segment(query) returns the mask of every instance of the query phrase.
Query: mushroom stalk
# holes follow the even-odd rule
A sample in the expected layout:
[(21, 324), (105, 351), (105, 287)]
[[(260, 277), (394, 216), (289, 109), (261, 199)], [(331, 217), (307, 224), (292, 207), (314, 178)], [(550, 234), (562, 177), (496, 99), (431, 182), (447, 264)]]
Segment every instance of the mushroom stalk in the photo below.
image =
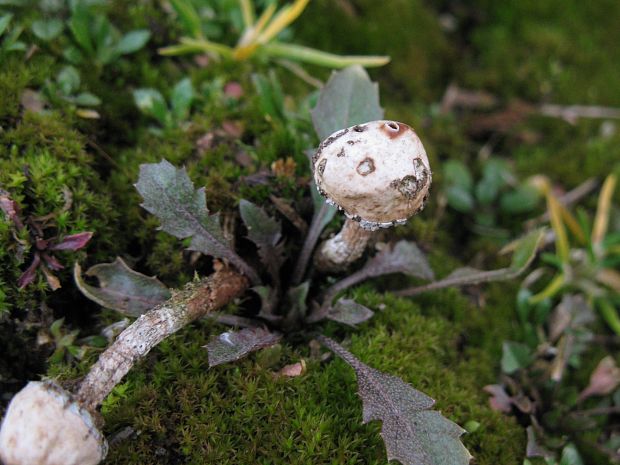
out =
[(148, 311), (122, 332), (111, 346), (103, 352), (80, 385), (76, 395), (67, 392), (53, 382), (31, 382), (12, 399), (0, 429), (0, 461), (7, 465), (96, 465), (105, 457), (108, 448), (102, 435), (95, 426), (96, 409), (131, 368), (161, 341), (193, 321), (221, 307), (242, 294), (250, 284), (245, 276), (221, 266), (215, 273), (199, 281), (189, 283), (184, 289), (174, 292), (170, 299)]
[(358, 221), (347, 218), (340, 232), (331, 238), (323, 242), (318, 248), (314, 258), (315, 265), (317, 269), (323, 272), (337, 272), (342, 271), (362, 256), (369, 240), (373, 236), (373, 231), (363, 228)]

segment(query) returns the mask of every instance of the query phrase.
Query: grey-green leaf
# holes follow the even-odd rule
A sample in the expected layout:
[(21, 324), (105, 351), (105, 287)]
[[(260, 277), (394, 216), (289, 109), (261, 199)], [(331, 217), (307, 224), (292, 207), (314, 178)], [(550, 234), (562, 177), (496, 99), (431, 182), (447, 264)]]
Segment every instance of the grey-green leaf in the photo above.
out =
[(460, 440), (460, 436), (466, 431), (436, 411), (430, 410), (434, 404), (434, 400), (397, 377), (383, 373), (366, 365), (334, 341), (323, 336), (319, 336), (318, 340), (324, 345), (346, 361), (355, 370), (358, 380), (358, 391), (363, 403), (363, 423), (379, 419), (382, 423), (382, 435), (386, 448), (388, 460), (396, 460), (405, 465), (467, 465), (472, 457)]
[(1, 16), (0, 17), (0, 37), (4, 33), (11, 21), (14, 15), (10, 14), (6, 14)]
[(382, 119), (384, 114), (383, 109), (380, 107), (378, 85), (372, 82), (363, 67), (356, 65), (334, 73), (320, 93), (316, 107), (311, 112), (315, 129), (320, 139), (324, 139), (337, 130), (370, 121)]
[(53, 40), (55, 38), (62, 32), (63, 26), (63, 22), (59, 19), (53, 18), (48, 20), (38, 20), (33, 22), (31, 28), (35, 36), (42, 40), (47, 41)]
[(239, 206), (241, 217), (248, 230), (248, 238), (255, 243), (258, 248), (260, 259), (266, 267), (276, 283), (279, 283), (279, 276), (280, 268), (284, 261), (284, 254), (280, 242), (281, 236), (281, 226), (279, 222), (268, 215), (263, 209), (248, 201), (242, 199)]
[(149, 88), (144, 88), (142, 89), (137, 89), (133, 91), (133, 96), (135, 104), (143, 113), (156, 118), (159, 122), (163, 124), (166, 122), (168, 111), (167, 105), (164, 98), (159, 91)]
[(415, 243), (401, 240), (392, 247), (387, 247), (369, 261), (364, 267), (368, 278), (393, 273), (402, 273), (423, 279), (429, 280), (434, 278), (434, 274), (424, 253), (419, 249)]
[(118, 54), (123, 55), (134, 53), (144, 47), (144, 46), (148, 41), (150, 37), (150, 32), (147, 30), (134, 30), (124, 35), (121, 39), (116, 45), (115, 49)]
[(188, 78), (184, 78), (175, 85), (172, 91), (171, 98), (171, 105), (173, 114), (177, 121), (182, 121), (188, 117), (190, 108), (195, 95), (193, 86), (191, 80)]
[(140, 166), (140, 174), (139, 179), (135, 186), (144, 199), (142, 206), (148, 211), (158, 217), (161, 222), (161, 229), (180, 239), (191, 237), (190, 249), (219, 258), (224, 258), (228, 260), (255, 283), (259, 281), (256, 272), (232, 250), (224, 236), (219, 223), (219, 215), (209, 215), (204, 188), (195, 189), (193, 184), (184, 168), (178, 169), (164, 159), (159, 164), (144, 164)]
[(350, 299), (340, 299), (330, 310), (327, 315), (328, 319), (354, 327), (358, 324), (365, 322), (373, 316), (374, 312), (366, 307)]
[(423, 285), (395, 292), (396, 295), (403, 296), (411, 296), (432, 290), (478, 284), (488, 282), (507, 280), (515, 278), (525, 271), (534, 259), (539, 246), (543, 240), (545, 232), (543, 228), (531, 232), (519, 240), (516, 244), (511, 263), (509, 267), (493, 270), (483, 271), (468, 267), (460, 268), (455, 270), (446, 277), (440, 280)]
[(117, 257), (114, 262), (95, 265), (86, 271), (87, 276), (96, 277), (99, 282), (99, 288), (88, 284), (82, 279), (81, 268), (76, 261), (74, 269), (74, 278), (77, 286), (86, 297), (104, 307), (115, 310), (127, 316), (137, 317), (159, 304), (170, 298), (170, 293), (167, 287), (154, 277), (148, 277), (129, 268), (121, 258)]
[(502, 352), (501, 367), (503, 372), (507, 374), (511, 374), (522, 368), (526, 368), (532, 361), (532, 351), (527, 345), (516, 342), (506, 341), (503, 343)]
[(247, 328), (236, 332), (231, 331), (221, 334), (206, 345), (208, 352), (209, 366), (212, 367), (225, 363), (232, 362), (240, 359), (252, 352), (275, 344), (281, 340), (282, 334), (275, 332), (271, 332), (263, 328)]

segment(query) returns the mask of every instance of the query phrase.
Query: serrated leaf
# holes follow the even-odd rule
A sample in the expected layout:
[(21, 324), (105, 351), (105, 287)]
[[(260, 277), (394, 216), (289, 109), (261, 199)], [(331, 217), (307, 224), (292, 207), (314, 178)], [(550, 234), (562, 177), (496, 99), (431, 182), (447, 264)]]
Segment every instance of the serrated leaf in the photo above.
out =
[(33, 22), (31, 28), (32, 31), (36, 37), (42, 40), (47, 41), (53, 40), (55, 38), (62, 32), (63, 27), (63, 23), (60, 19), (55, 18), (47, 20), (38, 20)]
[(440, 280), (423, 285), (395, 292), (396, 295), (403, 296), (411, 296), (432, 290), (441, 289), (448, 287), (457, 287), (497, 281), (507, 280), (515, 278), (525, 271), (534, 259), (539, 246), (541, 244), (545, 234), (545, 229), (539, 229), (528, 234), (519, 240), (516, 244), (511, 263), (509, 267), (499, 269), (495, 270), (483, 271), (468, 267), (459, 268), (453, 271), (446, 277)]
[(209, 366), (212, 367), (225, 363), (232, 362), (240, 359), (252, 352), (275, 344), (281, 340), (282, 334), (275, 332), (271, 332), (263, 328), (248, 328), (235, 332), (231, 331), (223, 333), (214, 339), (205, 346), (208, 351)]
[(115, 50), (117, 54), (123, 55), (130, 54), (135, 52), (143, 48), (150, 38), (151, 33), (147, 30), (134, 30), (124, 35), (121, 39), (116, 45)]
[(379, 103), (378, 84), (372, 82), (363, 67), (356, 65), (334, 73), (320, 93), (316, 107), (311, 112), (312, 118), (316, 132), (322, 141), (335, 131), (355, 125), (383, 118), (384, 113)]
[(434, 404), (434, 400), (397, 377), (383, 373), (366, 365), (334, 341), (321, 335), (318, 340), (348, 363), (355, 370), (358, 381), (358, 391), (363, 403), (363, 423), (378, 419), (383, 422), (381, 434), (385, 444), (388, 460), (396, 460), (405, 465), (467, 465), (472, 457), (459, 439), (465, 431), (461, 427), (442, 416), (439, 412), (430, 410)]
[(340, 299), (330, 310), (327, 316), (328, 319), (354, 327), (358, 324), (363, 323), (374, 316), (374, 312), (366, 307), (350, 299)]
[(263, 209), (248, 201), (242, 199), (239, 206), (241, 217), (248, 230), (248, 238), (257, 246), (261, 260), (268, 270), (275, 282), (279, 283), (279, 276), (280, 268), (284, 260), (283, 249), (279, 243), (282, 236), (280, 223), (265, 213)]
[(223, 258), (228, 260), (255, 283), (259, 282), (256, 272), (231, 249), (221, 230), (218, 214), (210, 215), (207, 208), (204, 188), (195, 189), (193, 184), (184, 168), (178, 169), (164, 159), (158, 164), (144, 164), (140, 166), (140, 175), (135, 187), (144, 199), (142, 206), (148, 211), (158, 217), (161, 222), (160, 228), (180, 239), (191, 238), (190, 249), (218, 258)]
[(159, 304), (170, 298), (170, 293), (167, 287), (154, 277), (149, 277), (130, 269), (121, 258), (117, 257), (114, 262), (95, 265), (85, 272), (87, 276), (96, 277), (99, 281), (99, 288), (88, 284), (82, 279), (81, 268), (77, 262), (74, 268), (74, 278), (77, 286), (86, 297), (104, 307), (112, 309), (128, 316), (137, 317)]

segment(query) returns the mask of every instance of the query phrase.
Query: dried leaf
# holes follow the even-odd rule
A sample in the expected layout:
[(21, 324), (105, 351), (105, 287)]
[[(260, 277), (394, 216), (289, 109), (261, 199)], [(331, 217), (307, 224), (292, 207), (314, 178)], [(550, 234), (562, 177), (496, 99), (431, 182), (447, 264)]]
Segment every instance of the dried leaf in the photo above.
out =
[(121, 258), (117, 257), (114, 262), (95, 265), (86, 271), (86, 275), (96, 277), (100, 287), (91, 286), (84, 281), (81, 274), (81, 268), (77, 261), (74, 267), (74, 278), (77, 286), (86, 297), (104, 307), (115, 310), (127, 316), (137, 317), (162, 302), (170, 298), (171, 294), (165, 285), (155, 278), (146, 276), (129, 268)]
[(62, 286), (58, 277), (53, 274), (45, 265), (41, 264), (40, 268), (44, 275), (49, 286), (52, 290), (53, 291), (55, 291), (61, 288)]
[(302, 359), (301, 361), (294, 364), (286, 365), (275, 374), (276, 377), (297, 377), (303, 375), (306, 371), (306, 362)]
[(29, 266), (22, 274), (18, 279), (18, 288), (23, 289), (34, 281), (36, 277), (36, 272), (39, 267), (41, 263), (40, 257), (37, 252), (34, 256), (33, 260)]
[(276, 283), (278, 283), (280, 270), (285, 258), (283, 254), (283, 246), (279, 243), (282, 236), (280, 223), (265, 213), (263, 209), (248, 201), (242, 199), (239, 206), (242, 219), (248, 230), (248, 238), (257, 246), (261, 260), (266, 267)]
[(8, 192), (0, 189), (0, 209), (4, 212), (7, 217), (9, 221), (13, 222), (18, 229), (22, 229), (24, 227), (22, 222), (19, 216), (19, 208), (16, 202), (11, 199)]
[(50, 250), (68, 250), (75, 251), (79, 250), (87, 245), (87, 244), (93, 236), (93, 232), (83, 232), (63, 237), (62, 240), (50, 247)]
[(439, 412), (430, 410), (434, 404), (434, 400), (398, 378), (381, 372), (365, 365), (349, 352), (334, 341), (323, 336), (319, 336), (318, 341), (342, 358), (355, 370), (358, 380), (358, 392), (363, 402), (363, 423), (378, 419), (383, 422), (381, 434), (386, 447), (388, 461), (397, 460), (404, 465), (442, 465), (446, 464), (467, 465), (472, 457), (461, 442), (460, 437), (465, 431), (456, 424), (442, 416)]
[(600, 396), (609, 394), (615, 390), (620, 383), (620, 370), (612, 356), (605, 356), (599, 363), (591, 375), (589, 385), (579, 394), (579, 400), (582, 401), (591, 396)]
[(209, 366), (212, 367), (241, 359), (250, 353), (259, 349), (271, 346), (280, 341), (282, 334), (275, 332), (271, 332), (263, 328), (248, 328), (235, 332), (231, 331), (223, 333), (214, 339), (205, 346), (208, 351)]
[(323, 140), (337, 130), (370, 121), (382, 119), (384, 113), (379, 103), (378, 83), (373, 83), (362, 66), (356, 65), (334, 73), (320, 93), (317, 104), (311, 113), (315, 129), (320, 139)]
[(544, 229), (539, 229), (528, 234), (519, 240), (514, 251), (511, 263), (509, 267), (488, 271), (483, 271), (468, 267), (460, 268), (455, 270), (445, 278), (428, 284), (407, 289), (395, 292), (396, 295), (403, 296), (411, 296), (432, 290), (441, 289), (448, 287), (457, 287), (476, 284), (513, 279), (523, 273), (535, 258), (537, 250), (543, 239), (545, 233)]
[(219, 221), (219, 214), (209, 215), (204, 187), (196, 190), (185, 169), (178, 169), (164, 159), (158, 164), (141, 164), (139, 179), (135, 186), (144, 199), (142, 206), (161, 220), (161, 229), (181, 239), (191, 237), (190, 249), (218, 258), (223, 258), (228, 260), (255, 283), (259, 282), (256, 272), (240, 257), (231, 249), (222, 231)]
[(498, 411), (505, 413), (510, 413), (512, 409), (512, 399), (506, 392), (502, 385), (487, 385), (482, 389), (493, 396), (489, 398), (489, 402), (492, 409)]
[(330, 310), (327, 316), (328, 319), (342, 323), (354, 327), (358, 324), (368, 320), (374, 316), (374, 312), (366, 307), (350, 299), (340, 299)]

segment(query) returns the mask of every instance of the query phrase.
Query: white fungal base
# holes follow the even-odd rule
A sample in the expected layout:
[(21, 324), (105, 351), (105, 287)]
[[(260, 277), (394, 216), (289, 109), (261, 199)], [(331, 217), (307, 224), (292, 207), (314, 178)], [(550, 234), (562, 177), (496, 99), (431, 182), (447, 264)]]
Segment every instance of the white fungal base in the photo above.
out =
[(66, 391), (53, 382), (31, 382), (14, 397), (9, 406), (0, 431), (0, 460), (6, 465), (97, 465), (107, 454), (107, 444), (103, 436), (97, 429), (89, 412), (81, 407)]

